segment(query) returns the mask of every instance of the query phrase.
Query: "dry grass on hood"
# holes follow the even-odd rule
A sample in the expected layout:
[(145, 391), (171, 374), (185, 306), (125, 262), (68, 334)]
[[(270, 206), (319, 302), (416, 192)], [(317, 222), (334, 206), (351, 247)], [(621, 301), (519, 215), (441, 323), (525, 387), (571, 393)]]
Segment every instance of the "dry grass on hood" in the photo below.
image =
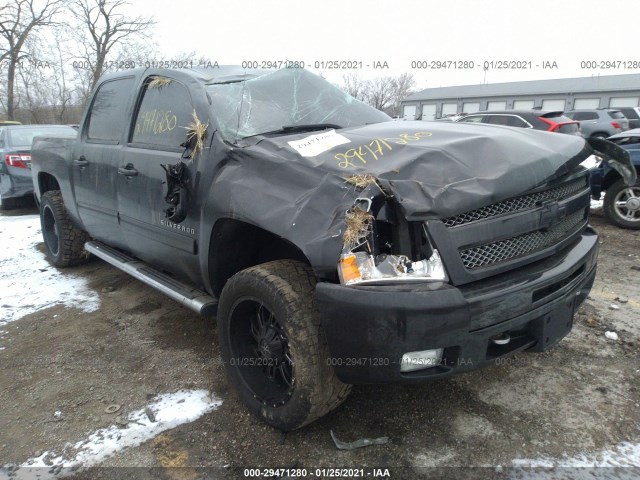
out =
[(344, 179), (346, 183), (353, 185), (359, 189), (363, 189), (372, 184), (378, 185), (376, 177), (370, 174), (363, 174), (357, 175), (355, 174), (351, 176)]
[(362, 242), (369, 232), (374, 216), (370, 213), (365, 211), (358, 207), (355, 207), (348, 211), (345, 218), (347, 226), (343, 237), (345, 244), (350, 249)]

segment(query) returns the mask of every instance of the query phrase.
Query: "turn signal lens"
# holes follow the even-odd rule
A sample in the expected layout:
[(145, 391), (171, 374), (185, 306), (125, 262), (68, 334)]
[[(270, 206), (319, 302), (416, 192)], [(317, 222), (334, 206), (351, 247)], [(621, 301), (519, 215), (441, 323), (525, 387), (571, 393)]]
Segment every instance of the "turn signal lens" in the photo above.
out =
[(340, 282), (344, 284), (352, 282), (357, 281), (361, 278), (361, 274), (357, 264), (356, 255), (354, 254), (349, 254), (341, 256), (339, 264), (340, 265), (339, 272)]

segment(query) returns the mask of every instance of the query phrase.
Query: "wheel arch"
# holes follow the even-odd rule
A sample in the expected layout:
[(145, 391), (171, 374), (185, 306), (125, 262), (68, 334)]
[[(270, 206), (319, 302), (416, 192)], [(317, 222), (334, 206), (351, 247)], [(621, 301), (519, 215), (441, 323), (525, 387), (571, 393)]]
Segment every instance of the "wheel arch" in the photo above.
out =
[(60, 184), (55, 176), (47, 172), (39, 172), (37, 177), (38, 181), (38, 185), (39, 197), (48, 191), (55, 190), (60, 190)]
[(253, 224), (232, 218), (221, 218), (214, 225), (210, 236), (207, 265), (210, 284), (213, 293), (219, 297), (228, 279), (241, 270), (270, 261), (287, 259), (300, 261), (310, 266), (309, 260), (298, 247), (289, 241)]

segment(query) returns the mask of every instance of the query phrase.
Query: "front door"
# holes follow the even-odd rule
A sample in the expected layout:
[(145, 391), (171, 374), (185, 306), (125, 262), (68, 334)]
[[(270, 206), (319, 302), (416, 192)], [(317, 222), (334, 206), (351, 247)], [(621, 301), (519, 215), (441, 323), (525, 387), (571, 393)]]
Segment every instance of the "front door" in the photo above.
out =
[(189, 125), (193, 122), (194, 107), (188, 89), (178, 81), (167, 77), (150, 76), (145, 81), (141, 90), (127, 147), (117, 168), (117, 193), (120, 224), (126, 238), (128, 249), (137, 257), (163, 267), (170, 271), (180, 271), (180, 259), (197, 254), (196, 240), (198, 220), (197, 214), (192, 209), (186, 219), (177, 223), (168, 220), (165, 212), (170, 206), (165, 199), (167, 191), (167, 178), (163, 166), (176, 165), (185, 149), (179, 145), (185, 142)]

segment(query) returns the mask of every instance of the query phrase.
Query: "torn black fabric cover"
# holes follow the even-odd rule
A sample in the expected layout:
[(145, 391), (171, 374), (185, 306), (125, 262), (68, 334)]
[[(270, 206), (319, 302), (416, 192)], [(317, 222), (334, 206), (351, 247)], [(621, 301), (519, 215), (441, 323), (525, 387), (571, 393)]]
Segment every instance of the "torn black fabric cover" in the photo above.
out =
[[(359, 127), (334, 130), (345, 142), (314, 155), (308, 155), (304, 148), (306, 139), (312, 138), (318, 132), (283, 136), (260, 136), (247, 139), (247, 147), (235, 151), (240, 156), (258, 157), (266, 170), (277, 166), (282, 175), (305, 175), (300, 170), (306, 170), (331, 174), (343, 179), (355, 174), (370, 174), (376, 177), (383, 188), (394, 195), (408, 220), (422, 220), (447, 217), (492, 204), (523, 193), (573, 169), (594, 152), (581, 137), (518, 128), (487, 125), (455, 124), (440, 122), (407, 121), (403, 122), (385, 122)], [(292, 141), (303, 141), (303, 147), (297, 149), (291, 146)], [(244, 181), (251, 183), (251, 177), (247, 176)]]
[[(371, 174), (398, 205), (399, 213), (411, 221), (429, 220), (455, 215), (521, 195), (577, 168), (593, 151), (581, 137), (508, 127), (415, 121), (411, 122), (388, 122), (360, 127), (278, 136), (259, 136), (248, 139), (240, 145), (215, 149), (221, 155), (215, 162), (219, 167), (205, 183), (211, 185), (209, 204), (216, 208), (208, 213), (214, 217), (228, 217), (260, 227), (288, 241), (305, 255), (319, 277), (331, 279), (344, 242), (345, 216), (358, 197), (383, 195), (377, 187), (361, 191), (345, 179), (355, 174)], [(341, 135), (333, 140), (344, 142), (311, 156), (305, 145), (312, 149), (317, 135)], [(379, 138), (391, 145), (375, 158), (365, 146), (376, 150)], [(353, 151), (362, 151), (363, 163)], [(416, 132), (426, 132), (431, 135), (408, 135)]]

